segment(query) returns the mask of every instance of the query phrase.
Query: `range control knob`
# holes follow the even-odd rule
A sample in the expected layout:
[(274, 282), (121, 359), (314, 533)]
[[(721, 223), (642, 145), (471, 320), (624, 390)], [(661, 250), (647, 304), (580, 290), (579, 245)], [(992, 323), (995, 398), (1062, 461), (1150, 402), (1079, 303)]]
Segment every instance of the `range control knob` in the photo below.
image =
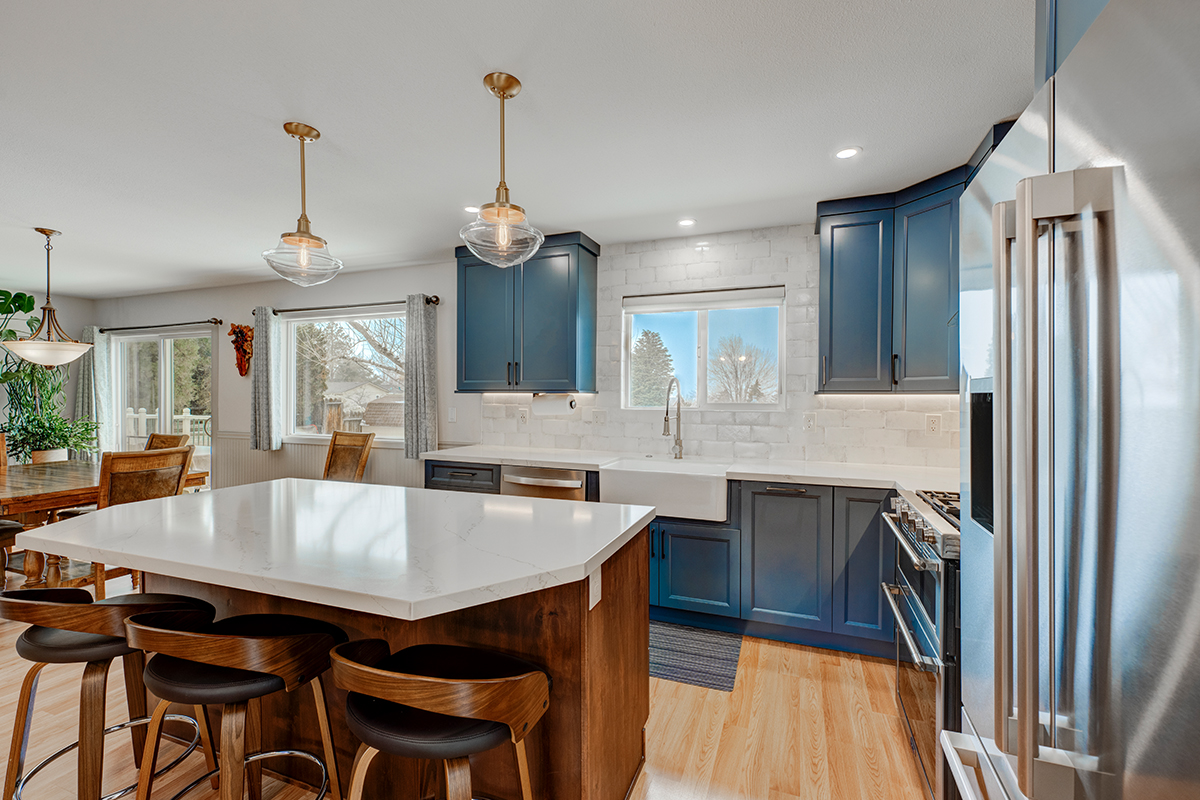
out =
[(920, 524), (920, 531), (923, 541), (930, 544), (937, 544), (937, 534), (936, 529), (931, 526), (923, 520)]

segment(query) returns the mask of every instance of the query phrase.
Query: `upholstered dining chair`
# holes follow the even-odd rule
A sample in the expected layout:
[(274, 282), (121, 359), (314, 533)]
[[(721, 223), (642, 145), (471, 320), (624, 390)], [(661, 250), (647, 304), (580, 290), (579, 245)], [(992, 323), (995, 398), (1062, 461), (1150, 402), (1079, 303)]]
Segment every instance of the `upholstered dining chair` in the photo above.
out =
[(157, 450), (183, 447), (187, 445), (190, 439), (190, 435), (186, 434), (166, 434), (155, 432), (149, 435), (144, 450)]
[[(97, 508), (102, 510), (106, 507), (182, 494), (189, 470), (195, 446), (165, 449), (124, 452), (105, 452), (102, 457)], [(133, 574), (134, 588), (139, 584), (138, 576), (126, 568), (115, 568), (107, 570), (103, 564), (93, 563), (90, 576), (63, 583), (64, 587), (94, 584), (97, 599), (104, 598), (104, 581), (120, 576)]]
[(322, 479), (349, 482), (362, 482), (374, 438), (374, 432), (366, 434), (338, 431), (332, 434)]

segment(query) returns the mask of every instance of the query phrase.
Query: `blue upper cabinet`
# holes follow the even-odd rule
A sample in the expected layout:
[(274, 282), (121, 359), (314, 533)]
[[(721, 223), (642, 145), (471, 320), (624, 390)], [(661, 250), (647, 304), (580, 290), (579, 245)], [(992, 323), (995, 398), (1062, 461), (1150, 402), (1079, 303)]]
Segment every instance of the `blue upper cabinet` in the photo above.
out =
[(958, 239), (959, 201), (963, 187), (957, 186), (901, 206), (895, 210), (895, 239), (892, 346), (895, 357), (893, 371), (897, 392), (957, 392), (959, 387), (958, 276)]
[(837, 392), (891, 391), (890, 365), (892, 353), (893, 210), (887, 209), (820, 217), (820, 291), (819, 344), (821, 357), (818, 378), (820, 391)]
[(520, 265), (505, 270), (480, 261), (464, 247), (458, 247), (458, 295), (457, 390), (465, 392), (595, 392), (596, 284), (598, 245), (580, 232), (549, 236), (534, 257)]

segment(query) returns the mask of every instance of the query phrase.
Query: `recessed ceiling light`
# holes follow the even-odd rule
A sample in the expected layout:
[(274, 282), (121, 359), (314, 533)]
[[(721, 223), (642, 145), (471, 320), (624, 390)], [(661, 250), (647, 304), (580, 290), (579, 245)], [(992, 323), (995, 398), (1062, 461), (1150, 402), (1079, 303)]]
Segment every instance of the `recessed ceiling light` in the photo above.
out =
[(683, 227), (690, 227), (696, 225), (696, 220), (689, 218), (679, 219), (678, 224)]
[(480, 209), (474, 206), (466, 206), (463, 210), (468, 213), (478, 213)]
[(863, 151), (860, 147), (850, 147), (841, 150), (836, 153), (836, 157), (840, 159), (848, 159), (854, 157)]

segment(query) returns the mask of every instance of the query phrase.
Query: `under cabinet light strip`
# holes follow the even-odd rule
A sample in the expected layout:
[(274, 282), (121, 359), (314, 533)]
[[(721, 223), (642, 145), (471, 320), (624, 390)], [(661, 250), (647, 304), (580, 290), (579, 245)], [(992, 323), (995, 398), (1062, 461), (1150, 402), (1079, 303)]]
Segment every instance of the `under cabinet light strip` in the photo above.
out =
[[(390, 305), (401, 305), (405, 304), (406, 300), (399, 300), (397, 301), (387, 301), (314, 307), (275, 309), (272, 312), (276, 315), (283, 313), (292, 313), (314, 311), (337, 310), (351, 309)], [(436, 295), (426, 297), (425, 304), (440, 305), (440, 298)]]
[(214, 317), (209, 319), (191, 322), (170, 323), (157, 325), (129, 326), (125, 327), (103, 327), (98, 329), (99, 333), (120, 332), (127, 331), (156, 329), (191, 326), (204, 324), (219, 325), (223, 325), (223, 320)]

